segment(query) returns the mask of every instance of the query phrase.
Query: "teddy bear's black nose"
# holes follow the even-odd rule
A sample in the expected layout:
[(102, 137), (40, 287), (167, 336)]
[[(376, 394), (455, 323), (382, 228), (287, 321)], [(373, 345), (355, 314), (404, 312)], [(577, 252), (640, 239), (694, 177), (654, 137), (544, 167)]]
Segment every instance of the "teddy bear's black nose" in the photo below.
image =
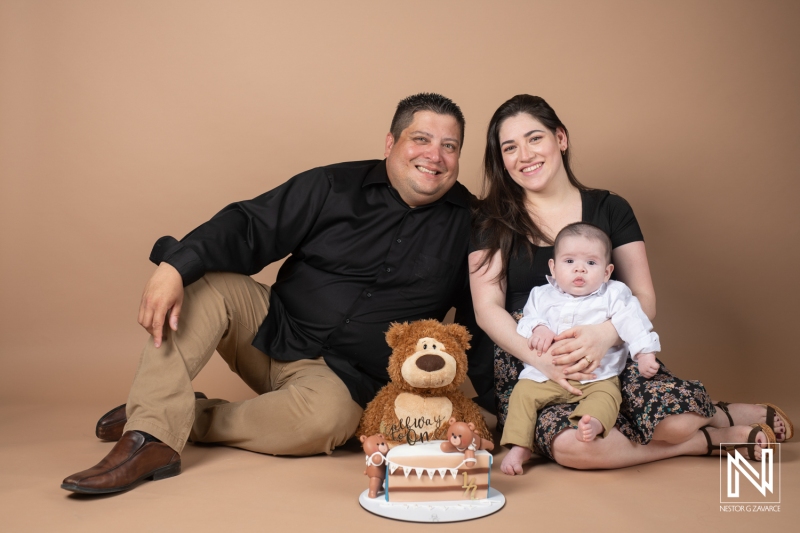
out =
[(432, 354), (427, 354), (420, 357), (416, 360), (416, 366), (422, 370), (428, 372), (433, 372), (442, 368), (445, 366), (445, 361), (441, 356)]

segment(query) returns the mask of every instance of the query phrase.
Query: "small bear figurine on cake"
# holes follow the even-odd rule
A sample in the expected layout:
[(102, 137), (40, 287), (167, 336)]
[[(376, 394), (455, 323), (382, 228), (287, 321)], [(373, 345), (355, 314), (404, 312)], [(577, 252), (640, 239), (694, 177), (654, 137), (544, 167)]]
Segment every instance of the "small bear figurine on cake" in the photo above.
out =
[(386, 453), (388, 453), (388, 446), (383, 435), (377, 434), (368, 437), (364, 435), (359, 436), (361, 441), (363, 450), (366, 455), (366, 467), (364, 474), (368, 476), (369, 480), (369, 489), (368, 496), (375, 499), (386, 475)]
[(443, 452), (450, 453), (463, 453), (465, 457), (464, 461), (466, 466), (472, 466), (476, 465), (475, 450), (482, 450), (493, 451), (493, 443), (486, 439), (481, 438), (475, 431), (475, 425), (471, 423), (462, 422), (453, 417), (449, 421), (449, 427), (447, 431), (447, 441), (441, 443), (440, 448)]
[(468, 364), (466, 354), (471, 336), (463, 326), (456, 324), (445, 325), (436, 320), (429, 319), (406, 323), (393, 323), (386, 334), (387, 342), (392, 349), (388, 369), (390, 381), (367, 406), (356, 434), (362, 437), (382, 433), (390, 446), (446, 439), (449, 420), (453, 418), (473, 424), (476, 435), (488, 441), (491, 436), (478, 407), (458, 389), (465, 380)]

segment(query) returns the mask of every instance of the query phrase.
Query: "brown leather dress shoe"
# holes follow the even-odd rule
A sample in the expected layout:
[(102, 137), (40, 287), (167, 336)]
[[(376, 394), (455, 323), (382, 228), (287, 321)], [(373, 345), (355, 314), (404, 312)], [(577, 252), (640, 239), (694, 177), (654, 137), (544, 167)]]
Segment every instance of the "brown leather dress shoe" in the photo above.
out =
[(181, 473), (181, 462), (179, 454), (161, 442), (147, 442), (144, 435), (136, 431), (129, 431), (124, 433), (119, 441), (105, 458), (92, 468), (69, 476), (62, 482), (61, 489), (83, 494), (105, 494), (129, 490), (145, 479), (159, 480), (177, 475)]
[[(96, 436), (100, 439), (106, 441), (118, 441), (122, 435), (127, 420), (126, 413), (126, 403), (116, 407), (105, 414), (99, 419), (96, 425)], [(195, 392), (195, 399), (207, 399), (206, 395), (200, 392)]]

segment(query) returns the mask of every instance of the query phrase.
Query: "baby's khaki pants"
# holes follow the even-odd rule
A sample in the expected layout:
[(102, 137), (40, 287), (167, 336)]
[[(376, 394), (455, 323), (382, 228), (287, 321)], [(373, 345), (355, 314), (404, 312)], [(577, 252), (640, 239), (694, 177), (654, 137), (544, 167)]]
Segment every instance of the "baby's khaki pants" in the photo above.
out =
[(582, 384), (577, 381), (569, 380), (570, 384), (584, 393), (581, 397), (571, 394), (554, 381), (538, 382), (528, 379), (520, 379), (515, 386), (509, 399), (508, 413), (500, 445), (514, 445), (523, 446), (532, 450), (535, 436), (534, 431), (537, 419), (537, 412), (548, 405), (580, 402), (570, 418), (571, 423), (576, 426), (581, 417), (587, 414), (599, 420), (603, 425), (604, 430), (603, 437), (606, 437), (615, 424), (621, 403), (620, 382), (618, 377)]
[[(279, 455), (307, 455), (330, 452), (354, 434), (362, 412), (361, 407), (353, 401), (345, 384), (331, 371), (322, 358), (286, 362), (274, 360), (250, 344), (268, 312), (270, 289), (247, 276), (228, 273), (210, 273), (186, 288), (177, 333), (167, 328), (161, 347), (156, 350), (151, 337), (146, 345), (128, 398), (126, 431), (138, 430), (150, 433), (180, 453), (187, 441), (224, 444), (258, 452)], [(216, 399), (196, 400), (191, 381), (209, 360), (215, 350), (258, 396), (246, 401), (232, 402)]]

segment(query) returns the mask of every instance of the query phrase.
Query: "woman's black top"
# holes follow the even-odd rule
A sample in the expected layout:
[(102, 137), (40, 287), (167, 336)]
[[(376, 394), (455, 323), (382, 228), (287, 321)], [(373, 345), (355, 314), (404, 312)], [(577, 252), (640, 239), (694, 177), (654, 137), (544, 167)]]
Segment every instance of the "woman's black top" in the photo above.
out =
[[(612, 249), (628, 243), (645, 240), (629, 203), (621, 197), (604, 190), (581, 191), (582, 207), (582, 221), (598, 226), (611, 237)], [(520, 245), (512, 256), (507, 271), (506, 311), (512, 312), (523, 308), (533, 287), (547, 284), (545, 276), (550, 274), (548, 262), (553, 256), (553, 246), (536, 247), (532, 258), (526, 246)]]

